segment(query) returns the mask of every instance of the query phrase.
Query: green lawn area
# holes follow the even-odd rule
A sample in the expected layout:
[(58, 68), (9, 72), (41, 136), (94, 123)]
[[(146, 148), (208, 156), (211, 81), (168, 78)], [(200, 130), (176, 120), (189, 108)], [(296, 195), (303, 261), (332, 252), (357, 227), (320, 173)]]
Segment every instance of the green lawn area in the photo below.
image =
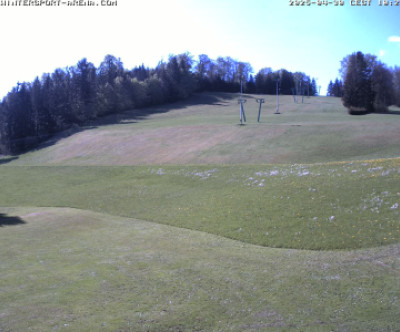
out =
[(243, 331), (395, 331), (399, 325), (400, 266), (398, 245), (352, 251), (316, 251), (264, 248), (205, 233), (131, 219), (67, 208), (1, 208), (0, 213), (20, 218), (25, 223), (0, 228), (1, 269), (0, 290), (0, 329), (6, 331)]
[(1, 191), (0, 200), (2, 206), (69, 207), (146, 220), (185, 228), (199, 230), (261, 246), (304, 249), (349, 249), (373, 247), (400, 242), (400, 159), (386, 159), (373, 161), (303, 165), (253, 165), (231, 166), (216, 165), (196, 166), (2, 166), (0, 174)]
[(247, 96), (245, 107), (248, 123), (240, 127), (237, 94), (202, 94), (187, 101), (158, 108), (132, 111), (98, 120), (89, 126), (62, 133), (36, 150), (21, 155), (0, 157), (0, 331), (260, 331), (395, 331), (400, 323), (400, 144), (400, 109), (392, 108), (388, 114), (349, 116), (337, 98), (323, 97), (304, 98), (305, 104), (295, 104), (290, 96), (280, 98), (280, 115), (275, 115), (275, 97), (266, 95), (260, 123), (256, 123), (258, 106), (253, 99), (260, 96)]

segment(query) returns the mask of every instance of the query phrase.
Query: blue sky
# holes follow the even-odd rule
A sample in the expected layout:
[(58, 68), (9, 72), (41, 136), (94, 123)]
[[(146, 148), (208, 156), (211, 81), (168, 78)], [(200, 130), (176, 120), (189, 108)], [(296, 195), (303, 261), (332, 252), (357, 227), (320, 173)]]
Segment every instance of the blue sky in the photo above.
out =
[(270, 67), (274, 70), (282, 68), (292, 71), (302, 71), (317, 79), (317, 84), (321, 86), (321, 93), (325, 93), (329, 80), (337, 78), (341, 59), (348, 54), (357, 51), (374, 54), (389, 66), (400, 65), (400, 6), (378, 6), (378, 0), (372, 0), (370, 6), (352, 6), (350, 0), (345, 0), (342, 7), (312, 5), (308, 7), (290, 6), (287, 0), (139, 0), (118, 0), (117, 6), (75, 7), (62, 6), (56, 7), (18, 7), (6, 6), (0, 7), (1, 54), (0, 69), (0, 96), (4, 96), (17, 82), (30, 81), (46, 72), (53, 72), (55, 68), (75, 65), (83, 56), (98, 66), (107, 53), (120, 57), (127, 70), (143, 63), (154, 68), (161, 59), (168, 59), (168, 55), (189, 52), (196, 58), (199, 54), (206, 54), (215, 59), (219, 56), (228, 56), (251, 64), (255, 72), (264, 67)]

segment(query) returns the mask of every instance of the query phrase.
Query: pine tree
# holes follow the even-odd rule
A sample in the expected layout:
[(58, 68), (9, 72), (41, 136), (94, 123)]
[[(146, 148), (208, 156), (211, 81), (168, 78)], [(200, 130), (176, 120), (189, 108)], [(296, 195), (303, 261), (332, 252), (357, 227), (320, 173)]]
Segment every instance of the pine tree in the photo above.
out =
[(393, 70), (393, 92), (394, 104), (399, 107), (400, 107), (400, 67), (395, 67)]
[(10, 139), (8, 121), (8, 114), (5, 102), (1, 100), (0, 105), (0, 154), (9, 154), (10, 152)]
[(88, 119), (92, 119), (96, 117), (96, 101), (97, 85), (96, 68), (92, 63), (88, 62), (86, 58), (82, 58), (76, 66), (71, 68), (72, 76), (71, 98), (74, 106), (74, 112), (77, 122), (82, 122)]
[(251, 94), (256, 92), (256, 87), (254, 79), (252, 75), (251, 74), (249, 80), (246, 84), (246, 88), (245, 92)]
[(333, 84), (332, 80), (331, 80), (328, 86), (327, 93), (328, 96), (334, 96), (333, 89)]
[(317, 84), (315, 78), (312, 78), (310, 88), (310, 96), (314, 96), (318, 95)]
[(385, 65), (381, 63), (377, 63), (374, 68), (372, 73), (371, 80), (372, 89), (374, 98), (373, 101), (373, 105), (374, 111), (380, 112), (384, 112), (388, 111), (388, 106), (392, 105), (394, 100), (393, 81), (393, 77), (391, 72)]
[(262, 72), (262, 70), (261, 70), (256, 74), (255, 79), (255, 83), (256, 93), (262, 94), (266, 94), (267, 92), (267, 87), (266, 83), (267, 75)]
[(371, 86), (371, 72), (366, 61), (363, 52), (352, 53), (348, 59), (344, 84), (344, 93), (342, 99), (344, 106), (348, 108), (351, 114), (363, 113), (372, 111), (373, 107), (373, 92)]
[(343, 96), (343, 85), (342, 81), (337, 78), (336, 78), (334, 83), (333, 84), (331, 80), (328, 88), (328, 92), (330, 96), (341, 97)]
[(291, 95), (292, 93), (292, 88), (294, 85), (294, 79), (293, 74), (285, 69), (281, 69), (279, 72), (280, 80), (280, 93), (284, 95)]

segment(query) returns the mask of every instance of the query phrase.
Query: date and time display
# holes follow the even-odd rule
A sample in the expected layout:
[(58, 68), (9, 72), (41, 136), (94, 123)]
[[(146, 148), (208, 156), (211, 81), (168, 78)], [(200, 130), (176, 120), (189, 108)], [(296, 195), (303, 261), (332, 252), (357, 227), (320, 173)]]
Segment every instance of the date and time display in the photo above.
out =
[[(340, 0), (289, 0), (289, 6), (314, 6), (312, 5), (321, 6), (343, 6), (347, 3), (353, 6), (371, 6), (373, 0), (346, 0), (348, 1)], [(386, 7), (393, 6), (400, 7), (400, 0), (377, 0), (378, 6)]]

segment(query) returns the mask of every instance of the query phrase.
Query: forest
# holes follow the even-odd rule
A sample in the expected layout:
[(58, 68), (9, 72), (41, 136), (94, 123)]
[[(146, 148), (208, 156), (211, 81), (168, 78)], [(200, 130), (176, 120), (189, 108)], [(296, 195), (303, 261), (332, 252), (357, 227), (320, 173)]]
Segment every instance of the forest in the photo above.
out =
[(340, 72), (344, 80), (342, 92), (342, 103), (348, 110), (349, 114), (365, 114), (373, 112), (387, 112), (389, 106), (393, 105), (400, 106), (400, 67), (390, 68), (385, 64), (377, 59), (376, 55), (364, 54), (359, 51), (342, 58)]
[(36, 146), (56, 133), (76, 125), (83, 125), (89, 121), (108, 114), (169, 103), (185, 99), (195, 92), (239, 92), (242, 84), (244, 93), (272, 94), (276, 93), (276, 81), (279, 81), (279, 94), (303, 93), (312, 96), (317, 94), (316, 81), (305, 74), (300, 72), (293, 73), (283, 69), (274, 72), (269, 68), (263, 68), (253, 77), (250, 63), (241, 62), (228, 57), (219, 57), (214, 60), (203, 54), (195, 60), (189, 53), (170, 55), (168, 61), (160, 61), (156, 68), (148, 68), (142, 65), (129, 70), (124, 68), (122, 61), (113, 55), (106, 55), (98, 68), (84, 57), (75, 66), (57, 69), (52, 73), (46, 73), (31, 82), (18, 83), (0, 102), (0, 154), (14, 154)]
[(344, 57), (341, 62), (341, 66), (339, 70), (342, 79), (337, 78), (334, 82), (330, 81), (327, 91), (327, 96), (341, 97), (343, 105), (348, 109), (349, 114), (365, 114), (373, 112), (387, 112), (389, 106), (393, 105), (400, 106), (400, 68), (396, 66), (392, 69), (384, 63), (378, 60), (376, 56), (371, 54), (364, 54), (361, 52), (355, 52)]
[[(316, 80), (302, 72), (292, 72), (282, 69), (274, 71), (270, 68), (263, 68), (253, 77), (253, 67), (248, 63), (238, 61), (230, 57), (220, 57), (213, 59), (202, 53), (196, 60), (189, 52), (177, 55), (170, 55), (167, 61), (162, 61), (154, 68), (149, 68), (142, 65), (129, 70), (124, 68), (122, 61), (113, 55), (106, 55), (98, 68), (84, 57), (75, 66), (56, 69), (53, 73), (46, 73), (31, 82), (18, 83), (0, 102), (0, 154), (16, 154), (36, 146), (56, 133), (77, 125), (81, 126), (99, 117), (128, 110), (154, 106), (186, 99), (195, 92), (238, 92), (242, 89), (244, 93), (275, 94), (278, 86), (279, 94), (288, 95), (292, 94), (313, 96), (318, 95)], [(357, 52), (342, 58), (340, 72), (342, 79), (329, 82), (328, 96), (341, 97), (350, 114), (361, 114), (386, 111), (390, 105), (400, 105), (400, 67), (389, 68), (374, 56)]]

